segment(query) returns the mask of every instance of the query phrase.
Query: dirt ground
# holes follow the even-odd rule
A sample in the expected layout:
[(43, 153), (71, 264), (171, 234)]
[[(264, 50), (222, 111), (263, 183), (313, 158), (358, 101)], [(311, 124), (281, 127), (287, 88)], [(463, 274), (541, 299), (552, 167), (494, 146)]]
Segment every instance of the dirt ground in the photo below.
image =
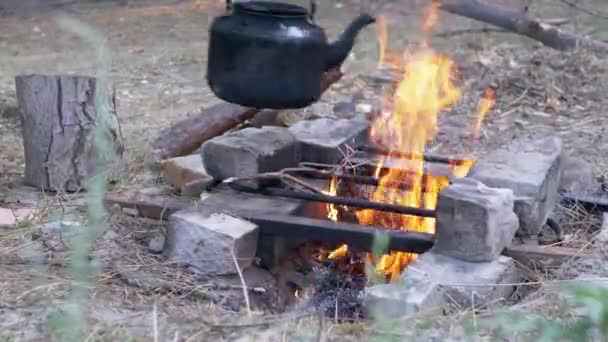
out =
[[(142, 188), (158, 183), (158, 173), (149, 168), (150, 142), (159, 130), (201, 108), (217, 102), (205, 83), (207, 29), (213, 17), (223, 11), (222, 1), (179, 1), (145, 0), (123, 6), (113, 1), (77, 2), (59, 9), (21, 8), (0, 10), (0, 204), (14, 208), (35, 203), (39, 209), (37, 218), (16, 228), (0, 231), (0, 339), (9, 341), (46, 340), (71, 323), (63, 322), (71, 288), (80, 285), (72, 278), (68, 264), (70, 249), (62, 233), (40, 231), (40, 224), (56, 220), (60, 212), (75, 220), (86, 214), (83, 196), (44, 196), (22, 186), (23, 151), (13, 78), (18, 74), (36, 73), (95, 74), (95, 51), (78, 37), (62, 30), (54, 20), (58, 9), (94, 26), (105, 36), (112, 56), (111, 78), (116, 90), (129, 170), (118, 186)], [(597, 175), (608, 173), (608, 120), (603, 112), (608, 106), (605, 90), (608, 85), (608, 58), (585, 51), (557, 52), (514, 34), (480, 32), (489, 26), (441, 13), (432, 47), (449, 55), (457, 62), (464, 99), (441, 119), (441, 128), (434, 145), (437, 152), (485, 152), (521, 136), (556, 134), (562, 137), (566, 151), (591, 163)], [(222, 304), (222, 298), (238, 298), (240, 279), (223, 279), (221, 286), (164, 265), (159, 257), (148, 251), (148, 241), (164, 229), (161, 224), (116, 213), (111, 216), (110, 229), (97, 239), (93, 254), (100, 270), (95, 287), (86, 286), (87, 340), (172, 340), (176, 341), (231, 340), (368, 340), (372, 337), (402, 339), (416, 327), (428, 326), (428, 339), (445, 340), (441, 336), (463, 336), (464, 328), (459, 324), (470, 316), (462, 313), (438, 319), (421, 316), (409, 321), (400, 332), (383, 335), (385, 328), (369, 323), (339, 324), (310, 317), (301, 318), (260, 309), (250, 317), (243, 311)], [(529, 9), (532, 14), (546, 19), (567, 18), (562, 28), (608, 40), (608, 14), (608, 4), (601, 0), (576, 2), (593, 12), (594, 16), (557, 0), (534, 1)], [(333, 102), (348, 99), (359, 84), (358, 77), (375, 69), (378, 59), (378, 46), (375, 29), (367, 29), (361, 36), (344, 68), (345, 78), (326, 93), (322, 101)], [(400, 51), (421, 39), (421, 16), (428, 1), (387, 1), (390, 49)], [(332, 38), (359, 12), (371, 7), (373, 0), (349, 0), (321, 2), (318, 20)], [(480, 142), (472, 142), (468, 138), (479, 98), (489, 85), (496, 89), (497, 103), (484, 123)], [(568, 227), (574, 240), (589, 236), (576, 230), (597, 226), (596, 219), (586, 219), (585, 224)], [(250, 280), (270, 289), (273, 284), (263, 275), (251, 275)], [(505, 5), (523, 9), (525, 1), (503, 0)], [(558, 305), (552, 302), (539, 305), (537, 301), (527, 307), (532, 310)], [(539, 282), (552, 276), (534, 274)], [(469, 28), (479, 32), (457, 32)], [(574, 245), (588, 246), (583, 240)]]

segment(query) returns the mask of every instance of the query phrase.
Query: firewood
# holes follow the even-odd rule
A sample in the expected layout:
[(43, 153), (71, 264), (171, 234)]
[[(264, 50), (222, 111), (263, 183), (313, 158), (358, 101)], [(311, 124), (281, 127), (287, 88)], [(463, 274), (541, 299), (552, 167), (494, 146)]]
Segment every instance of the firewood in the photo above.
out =
[(107, 192), (104, 199), (105, 205), (110, 208), (117, 204), (121, 209), (124, 208), (136, 210), (138, 215), (143, 218), (158, 220), (167, 220), (170, 215), (178, 211), (192, 206), (195, 202), (191, 199), (180, 197), (176, 197), (168, 195), (150, 195), (139, 192)]
[(95, 78), (83, 76), (33, 75), (22, 75), (15, 78), (16, 90), (21, 122), (25, 156), (25, 182), (29, 185), (51, 191), (66, 191), (71, 192), (86, 189), (85, 182), (92, 176), (105, 170), (111, 181), (117, 179), (125, 168), (122, 158), (124, 148), (122, 135), (115, 108), (114, 91), (110, 91), (107, 100), (107, 115), (106, 119), (107, 135), (112, 142), (115, 153), (111, 160), (104, 160), (106, 170), (98, 169), (100, 153), (95, 144), (95, 129), (98, 125), (98, 109), (94, 101), (98, 90)]
[[(156, 162), (160, 162), (166, 159), (190, 154), (200, 147), (204, 142), (214, 137), (222, 134), (242, 123), (253, 118), (262, 109), (246, 108), (235, 104), (227, 103), (220, 103), (203, 110), (199, 113), (176, 123), (160, 132), (153, 144), (153, 157)], [(327, 71), (322, 82), (322, 90), (324, 91), (341, 78), (342, 74), (338, 69)]]
[(447, 12), (497, 26), (511, 32), (517, 33), (538, 41), (551, 48), (564, 51), (578, 48), (582, 48), (597, 52), (604, 52), (608, 51), (608, 43), (596, 40), (559, 30), (559, 29), (544, 22), (530, 18), (525, 12), (517, 11), (477, 0), (433, 0), (438, 4), (440, 9)]

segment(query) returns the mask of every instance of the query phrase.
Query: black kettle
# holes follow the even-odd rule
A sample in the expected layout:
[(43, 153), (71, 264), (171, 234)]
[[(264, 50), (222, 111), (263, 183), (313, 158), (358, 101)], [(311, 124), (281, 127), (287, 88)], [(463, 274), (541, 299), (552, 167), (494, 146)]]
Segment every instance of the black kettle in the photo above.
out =
[(321, 95), (321, 78), (325, 71), (340, 66), (347, 57), (354, 44), (354, 40), (361, 29), (375, 21), (373, 17), (367, 14), (362, 14), (351, 23), (336, 42), (329, 44), (324, 30), (312, 22), (316, 6), (312, 0), (310, 10), (296, 5), (265, 1), (232, 2), (227, 0), (227, 14), (216, 18), (210, 26), (207, 69), (207, 81), (214, 94), (224, 101), (254, 108), (285, 109), (303, 108), (317, 101)]

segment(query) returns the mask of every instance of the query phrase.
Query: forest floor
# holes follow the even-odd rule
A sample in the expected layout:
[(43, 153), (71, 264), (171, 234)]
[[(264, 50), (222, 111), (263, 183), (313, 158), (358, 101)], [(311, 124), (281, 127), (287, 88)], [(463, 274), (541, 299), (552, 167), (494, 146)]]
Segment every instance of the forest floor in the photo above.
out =
[[(86, 215), (84, 195), (53, 196), (41, 194), (22, 185), (24, 162), (20, 123), (16, 105), (14, 77), (21, 74), (96, 74), (96, 52), (79, 37), (61, 29), (54, 19), (59, 10), (94, 27), (106, 38), (112, 60), (110, 77), (117, 91), (118, 111), (125, 139), (128, 171), (117, 187), (142, 188), (158, 184), (159, 173), (151, 166), (150, 142), (162, 128), (219, 101), (212, 95), (205, 81), (207, 30), (212, 19), (223, 11), (222, 1), (195, 1), (143, 0), (124, 6), (115, 1), (77, 2), (57, 8), (0, 8), (0, 206), (11, 208), (36, 206), (36, 217), (13, 228), (0, 229), (0, 339), (20, 341), (59, 339), (61, 330), (74, 323), (65, 321), (71, 290), (78, 286), (69, 268), (70, 247), (61, 234), (40, 228), (63, 214), (75, 221)], [(608, 58), (585, 51), (557, 52), (514, 34), (482, 32), (489, 26), (441, 12), (430, 46), (454, 59), (459, 70), (458, 81), (464, 92), (463, 100), (441, 119), (435, 143), (437, 152), (485, 152), (522, 136), (559, 135), (566, 151), (590, 163), (598, 176), (608, 173), (608, 121), (603, 111), (608, 108)], [(86, 287), (87, 340), (172, 340), (176, 341), (221, 340), (368, 340), (372, 338), (401, 340), (412, 335), (424, 340), (464, 339), (469, 322), (493, 316), (494, 310), (476, 311), (466, 310), (437, 317), (421, 315), (400, 323), (374, 322), (337, 323), (329, 320), (275, 313), (260, 308), (249, 318), (244, 310), (232, 310), (218, 302), (214, 287), (202, 284), (187, 272), (170, 268), (156, 255), (148, 252), (148, 242), (165, 229), (161, 223), (129, 217), (120, 213), (111, 214), (108, 230), (96, 240), (93, 254), (100, 263), (95, 287)], [(565, 311), (553, 283), (583, 275), (606, 275), (602, 265), (567, 264), (548, 272), (534, 272), (528, 278), (535, 286), (524, 286), (527, 296), (508, 310), (569, 320), (575, 316)], [(530, 14), (545, 19), (566, 18), (562, 28), (608, 41), (608, 4), (601, 0), (576, 2), (592, 14), (557, 0), (534, 1), (529, 7)], [(360, 77), (377, 68), (379, 47), (376, 29), (364, 30), (344, 67), (344, 78), (324, 95), (322, 102), (334, 103), (351, 97)], [(423, 14), (429, 0), (387, 1), (388, 48), (400, 52), (420, 41)], [(368, 9), (373, 0), (345, 0), (320, 3), (318, 21), (333, 39), (358, 12)], [(564, 209), (570, 245), (603, 254), (602, 249), (587, 240), (599, 228), (600, 218), (589, 213), (583, 214)], [(498, 101), (484, 122), (480, 141), (471, 142), (469, 138), (479, 99), (489, 85), (495, 89)], [(495, 2), (523, 9), (524, 1), (506, 0)], [(263, 274), (254, 277), (262, 286), (271, 281)], [(481, 339), (490, 337), (481, 327), (473, 332)], [(514, 335), (507, 340), (526, 340), (526, 335)], [(239, 297), (240, 291), (233, 291), (225, 296)], [(224, 281), (240, 284), (237, 278)]]

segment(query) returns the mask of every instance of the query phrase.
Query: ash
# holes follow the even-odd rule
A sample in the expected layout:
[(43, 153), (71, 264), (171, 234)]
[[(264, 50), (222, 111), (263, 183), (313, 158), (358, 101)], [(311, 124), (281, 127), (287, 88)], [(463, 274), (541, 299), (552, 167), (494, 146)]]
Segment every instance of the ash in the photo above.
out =
[(360, 295), (364, 289), (366, 282), (366, 278), (362, 270), (363, 265), (360, 263), (348, 264), (343, 261), (338, 261), (328, 260), (314, 267), (312, 271), (314, 275), (314, 284), (307, 292), (304, 301), (299, 306), (299, 310), (309, 311), (313, 311), (339, 321), (351, 321), (362, 317), (362, 301)]

